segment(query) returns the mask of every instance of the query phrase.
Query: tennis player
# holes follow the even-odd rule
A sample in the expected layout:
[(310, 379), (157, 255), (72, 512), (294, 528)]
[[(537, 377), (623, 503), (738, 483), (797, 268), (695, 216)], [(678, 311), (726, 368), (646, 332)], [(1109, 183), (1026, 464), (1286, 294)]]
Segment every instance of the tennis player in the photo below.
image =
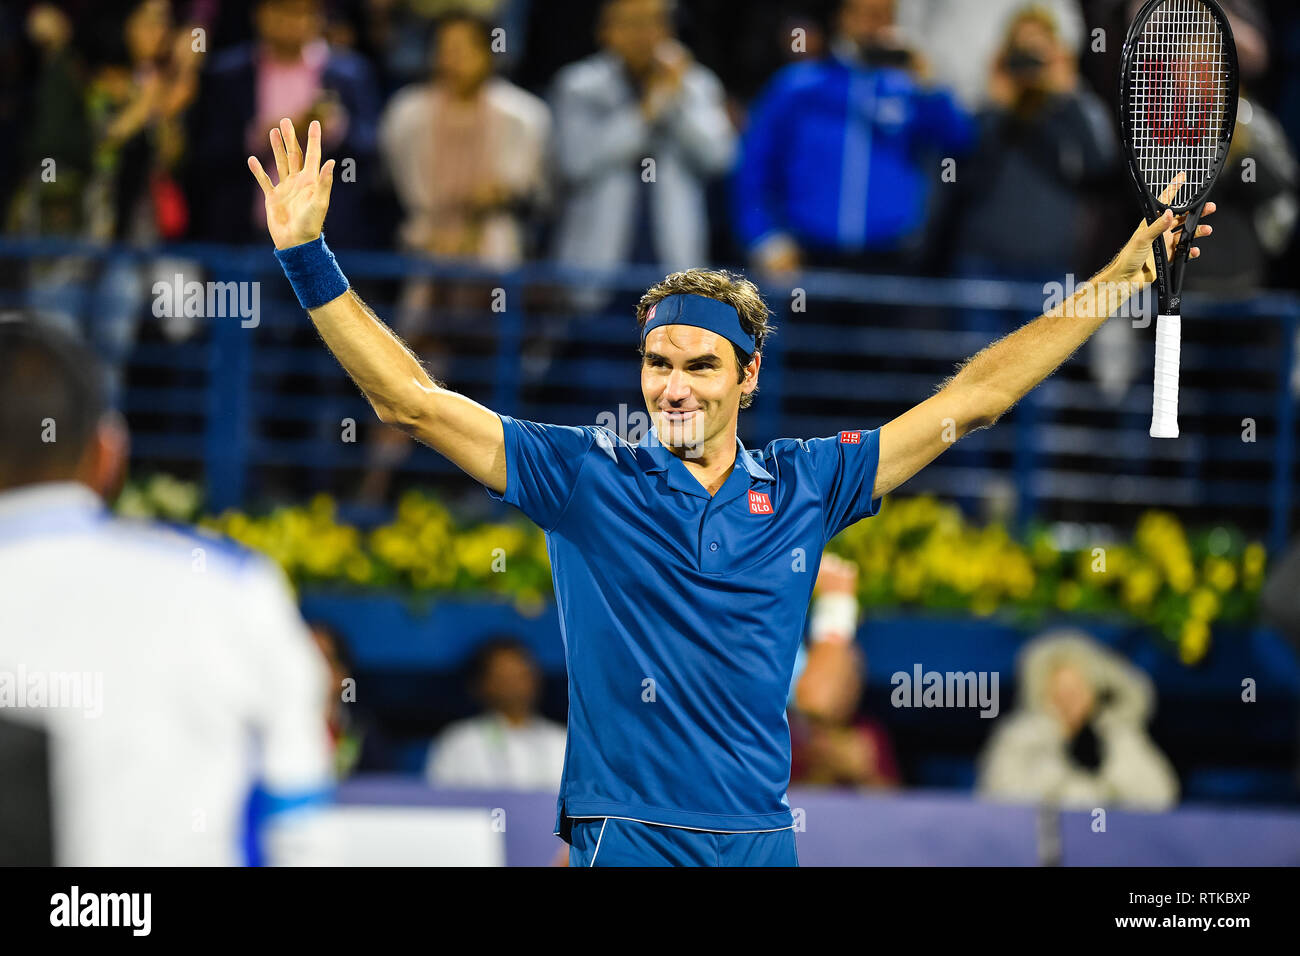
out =
[(642, 398), (655, 426), (636, 446), (602, 427), (541, 424), (498, 414), (432, 380), (404, 344), (351, 291), (322, 235), (335, 161), (321, 164), (320, 127), (312, 122), (304, 154), (289, 119), (269, 133), (279, 179), (274, 185), (255, 157), (247, 161), (262, 189), (276, 255), (324, 341), (382, 419), (433, 448), (541, 527), (547, 537), (569, 674), (568, 744), (555, 824), (574, 865), (797, 865), (792, 813), (786, 796), (791, 750), (784, 705), (823, 546), (844, 528), (877, 513), (881, 500), (971, 430), (989, 426), (1078, 349), (1119, 305), (1156, 275), (1150, 243), (1177, 228), (1172, 215), (1139, 227), (1112, 262), (1068, 301), (970, 358), (933, 396), (881, 427), (810, 439), (776, 439), (761, 450), (747, 450), (737, 438), (737, 417), (757, 389), (769, 312), (753, 283), (730, 273), (693, 270), (669, 276), (646, 293), (639, 305)]

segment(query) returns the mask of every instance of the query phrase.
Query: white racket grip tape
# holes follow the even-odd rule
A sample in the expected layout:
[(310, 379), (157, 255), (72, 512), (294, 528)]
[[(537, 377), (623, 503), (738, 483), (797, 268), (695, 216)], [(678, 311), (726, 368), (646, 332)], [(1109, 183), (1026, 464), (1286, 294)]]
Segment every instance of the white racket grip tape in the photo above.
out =
[(1153, 413), (1150, 435), (1156, 438), (1177, 438), (1179, 434), (1178, 421), (1178, 406), (1181, 324), (1181, 317), (1177, 315), (1158, 315), (1156, 331)]

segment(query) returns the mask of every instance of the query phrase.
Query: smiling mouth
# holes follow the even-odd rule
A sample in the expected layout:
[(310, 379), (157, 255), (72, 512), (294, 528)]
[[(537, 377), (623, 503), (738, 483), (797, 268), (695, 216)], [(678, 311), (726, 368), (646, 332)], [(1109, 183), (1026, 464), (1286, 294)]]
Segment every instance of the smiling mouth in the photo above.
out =
[(663, 410), (662, 414), (667, 421), (672, 422), (682, 422), (690, 419), (698, 410), (684, 411)]

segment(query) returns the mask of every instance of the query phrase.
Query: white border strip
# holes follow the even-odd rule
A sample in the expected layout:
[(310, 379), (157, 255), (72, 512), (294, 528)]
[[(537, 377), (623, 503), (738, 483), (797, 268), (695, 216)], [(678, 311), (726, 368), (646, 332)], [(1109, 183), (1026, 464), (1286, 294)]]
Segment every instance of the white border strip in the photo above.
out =
[(600, 832), (595, 850), (591, 861), (588, 867), (594, 867), (595, 862), (599, 851), (604, 832), (610, 818), (606, 817), (603, 824)]

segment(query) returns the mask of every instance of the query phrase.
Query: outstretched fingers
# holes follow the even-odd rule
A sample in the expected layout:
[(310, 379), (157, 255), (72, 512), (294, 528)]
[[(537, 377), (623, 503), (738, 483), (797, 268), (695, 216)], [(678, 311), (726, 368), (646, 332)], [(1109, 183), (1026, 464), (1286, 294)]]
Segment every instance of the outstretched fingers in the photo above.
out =
[(335, 166), (335, 159), (329, 159), (322, 168), (317, 178), (316, 202), (327, 209), (332, 189), (333, 179), (333, 173)]
[(284, 141), (290, 176), (297, 173), (303, 169), (303, 155), (291, 120), (286, 117), (281, 120), (279, 129)]
[(321, 148), (321, 129), (319, 121), (313, 120), (309, 126), (306, 154), (303, 167), (305, 171), (314, 176), (318, 174), (320, 166)]
[(247, 161), (248, 166), (261, 188), (266, 197), (270, 197), (274, 188), (270, 178), (263, 168), (259, 160), (254, 156), (249, 156)]
[(289, 164), (284, 141), (279, 128), (273, 128), (269, 133), (271, 146), (276, 165), (279, 183), (283, 183), (290, 175)]

